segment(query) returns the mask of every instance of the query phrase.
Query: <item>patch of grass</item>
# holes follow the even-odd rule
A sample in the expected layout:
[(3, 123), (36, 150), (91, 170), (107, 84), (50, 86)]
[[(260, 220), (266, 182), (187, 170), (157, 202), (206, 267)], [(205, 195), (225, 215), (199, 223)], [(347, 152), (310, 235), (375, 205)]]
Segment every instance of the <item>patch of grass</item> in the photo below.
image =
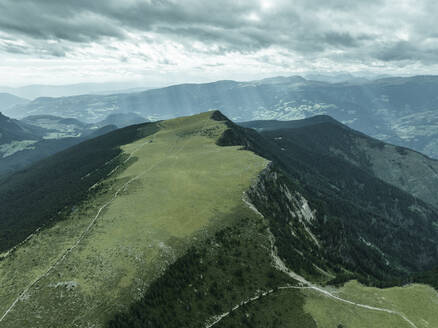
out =
[[(410, 320), (419, 328), (434, 327), (438, 326), (438, 304), (436, 300), (437, 295), (434, 289), (425, 285), (412, 285), (405, 287), (397, 287), (382, 289), (364, 286), (355, 281), (350, 281), (341, 288), (331, 290), (332, 293), (344, 299), (357, 303), (379, 308), (382, 308), (405, 314), (404, 315)], [(398, 315), (359, 307), (354, 305), (345, 303), (325, 296), (313, 290), (305, 290), (306, 299), (305, 310), (313, 316), (319, 327), (336, 327), (341, 324), (345, 327), (363, 328), (374, 327), (401, 327), (412, 328), (412, 326)]]
[(315, 320), (317, 327), (337, 328), (339, 326), (347, 328), (368, 328), (372, 327), (387, 328), (411, 328), (410, 325), (398, 316), (387, 313), (374, 311), (362, 308), (341, 302), (323, 295), (322, 294), (312, 290), (307, 290), (303, 293), (306, 295), (306, 302), (304, 308)]
[(340, 289), (339, 294), (341, 296), (359, 303), (362, 303), (377, 307), (385, 307), (404, 314), (419, 327), (438, 327), (438, 309), (437, 292), (431, 287), (427, 285), (415, 284), (409, 285), (402, 287), (395, 287), (382, 289), (367, 287), (362, 285), (356, 281), (350, 281)]
[(2, 315), (24, 289), (40, 276), (45, 273), (48, 269), (60, 256), (65, 250), (71, 247), (88, 225), (91, 217), (95, 215), (98, 206), (100, 206), (109, 199), (109, 195), (102, 191), (100, 191), (91, 198), (77, 206), (69, 215), (69, 219), (60, 221), (48, 228), (35, 234), (21, 246), (4, 258), (0, 263), (0, 313)]
[(1, 315), (24, 287), (50, 266), (66, 249), (70, 248), (95, 215), (98, 208), (108, 201), (120, 186), (131, 181), (101, 214), (95, 224), (78, 246), (68, 256), (26, 293), (0, 325), (0, 327), (50, 327), (68, 326), (75, 327), (100, 326), (116, 312), (124, 310), (134, 301), (140, 299), (150, 284), (194, 242), (206, 237), (209, 231), (214, 231), (232, 223), (237, 217), (230, 215), (240, 208), (248, 212), (242, 202), (242, 193), (248, 188), (267, 162), (249, 151), (239, 150), (239, 147), (219, 147), (215, 142), (227, 128), (223, 122), (212, 120), (210, 112), (195, 116), (160, 122), (160, 130), (156, 133), (121, 147), (126, 155), (132, 155), (127, 168), (106, 179), (101, 185), (102, 192), (78, 207), (68, 220), (59, 222), (49, 229), (43, 231), (19, 248), (14, 256), (0, 262), (1, 281), (0, 294), (8, 296), (0, 299)]

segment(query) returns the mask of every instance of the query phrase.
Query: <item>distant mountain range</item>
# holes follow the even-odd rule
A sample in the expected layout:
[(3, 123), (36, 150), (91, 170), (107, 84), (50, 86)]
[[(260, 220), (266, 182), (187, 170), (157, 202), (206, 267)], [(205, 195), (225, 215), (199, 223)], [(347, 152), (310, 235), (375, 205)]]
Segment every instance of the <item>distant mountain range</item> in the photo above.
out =
[(58, 98), (40, 98), (26, 104), (9, 108), (5, 113), (14, 118), (20, 118), (31, 115), (48, 114), (58, 116), (75, 118), (88, 123), (94, 123), (104, 119), (108, 114), (132, 112), (152, 120), (167, 119), (183, 115), (190, 115), (213, 109), (220, 110), (234, 121), (267, 120), (295, 120), (322, 114), (326, 114), (353, 128), (383, 141), (414, 149), (432, 157), (438, 158), (438, 76), (394, 77), (375, 80), (350, 80), (340, 83), (332, 83), (308, 80), (298, 76), (272, 78), (248, 82), (224, 81), (201, 84), (183, 84), (136, 93), (107, 95), (92, 95)]
[(0, 182), (0, 327), (106, 327), (110, 328), (137, 327), (171, 328), (192, 327), (339, 327), (391, 327), (434, 327), (438, 319), (438, 306), (436, 299), (438, 256), (438, 209), (431, 195), (437, 193), (437, 162), (408, 149), (392, 146), (359, 133), (324, 115), (295, 122), (257, 121), (236, 125), (217, 110), (192, 116), (128, 126), (85, 141), (31, 165), (28, 169), (10, 175)]
[(152, 88), (152, 86), (139, 83), (125, 83), (121, 82), (119, 83), (115, 82), (113, 83), (109, 82), (107, 83), (82, 83), (67, 85), (31, 85), (19, 87), (10, 87), (0, 86), (0, 92), (8, 93), (20, 97), (32, 100), (41, 97), (62, 97), (89, 94), (101, 94), (126, 93), (143, 91)]
[(8, 109), (16, 105), (21, 105), (25, 104), (29, 102), (29, 100), (7, 93), (0, 93), (0, 112)]

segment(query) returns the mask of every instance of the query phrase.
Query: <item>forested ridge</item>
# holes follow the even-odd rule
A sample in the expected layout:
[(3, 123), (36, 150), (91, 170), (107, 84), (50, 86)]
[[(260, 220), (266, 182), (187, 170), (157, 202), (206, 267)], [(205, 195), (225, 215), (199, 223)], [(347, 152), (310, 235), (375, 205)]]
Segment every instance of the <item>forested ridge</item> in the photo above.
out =
[[(405, 192), (371, 175), (366, 171), (344, 160), (312, 147), (306, 148), (292, 140), (284, 140), (272, 141), (270, 131), (257, 133), (253, 130), (240, 127), (229, 121), (230, 128), (219, 142), (224, 145), (241, 145), (272, 161), (277, 171), (284, 176), (284, 183), (294, 190), (300, 192), (309, 202), (311, 208), (315, 210), (317, 220), (312, 229), (322, 242), (324, 251), (332, 263), (338, 263), (352, 271), (362, 280), (377, 285), (388, 285), (409, 280), (412, 273), (430, 269), (438, 265), (438, 257), (436, 243), (438, 232), (435, 226), (438, 216), (438, 211), (433, 207)], [(270, 189), (269, 195), (279, 194), (277, 185)], [(278, 197), (271, 200), (272, 205)], [(264, 213), (276, 213), (271, 210)], [(284, 227), (285, 221), (279, 226)]]

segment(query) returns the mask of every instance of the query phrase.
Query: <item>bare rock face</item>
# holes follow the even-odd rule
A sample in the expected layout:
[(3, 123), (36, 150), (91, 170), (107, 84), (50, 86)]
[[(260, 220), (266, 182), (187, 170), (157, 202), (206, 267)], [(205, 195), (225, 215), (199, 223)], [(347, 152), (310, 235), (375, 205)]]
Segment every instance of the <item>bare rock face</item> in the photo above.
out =
[(279, 177), (279, 173), (270, 165), (260, 174), (258, 182), (247, 191), (247, 194), (253, 203), (257, 204), (257, 209), (264, 215), (274, 217), (280, 217), (284, 220), (286, 224), (284, 228), (289, 229), (292, 236), (296, 236), (299, 231), (303, 232), (303, 236), (311, 243), (320, 248), (320, 243), (312, 231), (312, 226), (316, 220), (316, 212), (311, 209), (307, 200), (297, 191), (292, 189)]

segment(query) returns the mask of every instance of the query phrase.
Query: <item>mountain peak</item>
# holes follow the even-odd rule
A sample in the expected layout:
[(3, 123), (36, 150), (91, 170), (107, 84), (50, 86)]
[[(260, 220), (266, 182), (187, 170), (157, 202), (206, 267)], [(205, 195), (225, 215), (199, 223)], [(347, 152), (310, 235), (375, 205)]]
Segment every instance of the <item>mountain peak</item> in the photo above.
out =
[(211, 118), (214, 120), (219, 121), (223, 121), (232, 122), (219, 110), (215, 110), (211, 111)]

